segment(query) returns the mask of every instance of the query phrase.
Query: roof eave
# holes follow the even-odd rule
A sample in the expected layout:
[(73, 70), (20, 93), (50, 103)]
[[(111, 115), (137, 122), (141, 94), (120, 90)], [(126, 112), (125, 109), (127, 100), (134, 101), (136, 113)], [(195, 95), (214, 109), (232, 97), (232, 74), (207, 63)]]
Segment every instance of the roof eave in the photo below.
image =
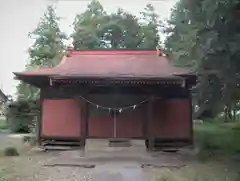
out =
[(2, 101), (6, 102), (8, 99), (8, 97), (4, 94), (2, 90), (0, 88), (0, 95), (1, 101)]

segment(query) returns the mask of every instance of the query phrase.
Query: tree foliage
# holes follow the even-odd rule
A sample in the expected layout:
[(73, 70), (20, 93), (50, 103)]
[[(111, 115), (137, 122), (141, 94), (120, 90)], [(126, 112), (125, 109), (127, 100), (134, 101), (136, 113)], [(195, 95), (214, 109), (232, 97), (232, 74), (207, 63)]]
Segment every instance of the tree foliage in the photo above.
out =
[[(66, 35), (60, 31), (59, 24), (59, 17), (55, 14), (55, 9), (51, 4), (47, 9), (44, 15), (41, 19), (37, 27), (34, 31), (29, 34), (29, 37), (35, 40), (32, 46), (28, 49), (29, 57), (28, 62), (26, 66), (27, 69), (42, 67), (51, 67), (59, 63), (59, 59), (60, 60), (64, 53), (64, 45), (63, 41), (66, 39)], [(35, 99), (39, 98), (39, 90), (26, 84), (22, 82), (17, 86), (17, 93), (18, 99)]]
[(209, 112), (213, 115), (220, 110), (232, 104), (235, 104), (237, 100), (233, 98), (236, 93), (236, 88), (239, 82), (239, 62), (238, 60), (240, 55), (239, 42), (240, 35), (239, 31), (240, 25), (238, 17), (239, 11), (239, 0), (180, 0), (176, 5), (169, 21), (169, 27), (164, 30), (169, 34), (165, 43), (167, 52), (177, 65), (188, 66), (201, 75), (199, 84), (197, 88), (195, 100), (200, 107), (201, 112)]
[(140, 46), (142, 48), (147, 48), (153, 49), (157, 47), (155, 46), (159, 46), (160, 41), (159, 32), (159, 27), (161, 23), (159, 20), (159, 16), (156, 12), (154, 6), (148, 3), (143, 12), (141, 12), (142, 17), (141, 18), (142, 23), (141, 24), (141, 34), (142, 42)]
[[(44, 15), (41, 19), (37, 27), (34, 31), (28, 35), (35, 40), (33, 44), (29, 49), (29, 58), (25, 69), (29, 69), (43, 67), (51, 67), (59, 63), (59, 59), (60, 60), (64, 53), (64, 45), (63, 41), (66, 39), (66, 35), (60, 31), (59, 24), (59, 17), (56, 15), (54, 6), (49, 5)], [(30, 127), (31, 127), (35, 118), (39, 113), (39, 100), (40, 90), (22, 82), (17, 85), (17, 101), (11, 101), (8, 106), (5, 112), (8, 119), (9, 124), (10, 128), (13, 132), (26, 131), (30, 131)]]
[(101, 4), (97, 1), (93, 0), (88, 6), (86, 11), (82, 13), (77, 15), (74, 22), (74, 31), (72, 35), (73, 41), (73, 45), (75, 49), (101, 49), (105, 48), (112, 49), (150, 49), (155, 48), (159, 44), (158, 25), (159, 27), (158, 17), (153, 6), (147, 5), (144, 11), (141, 18), (139, 18), (131, 14), (120, 9), (115, 13), (110, 14), (106, 12)]
[(65, 33), (61, 32), (60, 28), (59, 27), (59, 22), (60, 18), (56, 15), (55, 8), (52, 6), (48, 6), (46, 11), (43, 17), (41, 18), (39, 23), (37, 27), (33, 32), (29, 34), (30, 38), (33, 38), (35, 41), (32, 47), (29, 48), (29, 53), (30, 61), (27, 66), (33, 67), (34, 66), (40, 66), (40, 67), (44, 66), (51, 67), (59, 63), (59, 61), (64, 52), (63, 51), (65, 47), (63, 42), (66, 38), (66, 37)]

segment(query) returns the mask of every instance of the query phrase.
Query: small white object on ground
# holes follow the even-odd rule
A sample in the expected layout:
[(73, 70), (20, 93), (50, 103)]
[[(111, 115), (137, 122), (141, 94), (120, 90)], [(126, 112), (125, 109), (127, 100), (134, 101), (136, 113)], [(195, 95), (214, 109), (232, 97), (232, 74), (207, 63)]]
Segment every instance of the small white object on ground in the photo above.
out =
[(83, 148), (79, 150), (80, 157), (84, 157), (85, 155), (85, 149)]

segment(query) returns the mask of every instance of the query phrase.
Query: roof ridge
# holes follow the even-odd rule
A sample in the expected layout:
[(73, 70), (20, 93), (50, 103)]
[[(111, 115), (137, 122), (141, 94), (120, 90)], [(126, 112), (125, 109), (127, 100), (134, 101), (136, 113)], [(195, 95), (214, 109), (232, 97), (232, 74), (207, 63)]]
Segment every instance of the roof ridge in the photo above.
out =
[(117, 55), (115, 56), (120, 55), (152, 55), (156, 54), (157, 56), (162, 55), (162, 51), (158, 49), (123, 49), (88, 49), (78, 50), (74, 50), (74, 48), (70, 47), (68, 47), (67, 52), (67, 57), (81, 55)]

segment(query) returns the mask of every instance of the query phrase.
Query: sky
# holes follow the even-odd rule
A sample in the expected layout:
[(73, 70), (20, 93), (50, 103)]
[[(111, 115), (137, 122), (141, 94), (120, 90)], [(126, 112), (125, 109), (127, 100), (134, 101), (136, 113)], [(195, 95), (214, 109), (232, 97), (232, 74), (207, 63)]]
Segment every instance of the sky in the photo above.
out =
[[(0, 87), (4, 93), (14, 95), (16, 91), (16, 86), (19, 81), (13, 80), (14, 76), (12, 72), (17, 72), (25, 70), (25, 65), (27, 61), (27, 51), (34, 40), (29, 39), (28, 34), (35, 29), (47, 6), (50, 3), (56, 2), (56, 7), (57, 15), (61, 17), (60, 26), (62, 31), (68, 34), (72, 33), (72, 23), (76, 14), (83, 12), (90, 1), (88, 0), (24, 0), (9, 0), (5, 1), (0, 1)], [(115, 12), (119, 7), (137, 16), (149, 2), (155, 7), (156, 11), (159, 15), (161, 20), (167, 19), (170, 15), (171, 9), (175, 4), (177, 0), (103, 0), (99, 0), (107, 12)]]

